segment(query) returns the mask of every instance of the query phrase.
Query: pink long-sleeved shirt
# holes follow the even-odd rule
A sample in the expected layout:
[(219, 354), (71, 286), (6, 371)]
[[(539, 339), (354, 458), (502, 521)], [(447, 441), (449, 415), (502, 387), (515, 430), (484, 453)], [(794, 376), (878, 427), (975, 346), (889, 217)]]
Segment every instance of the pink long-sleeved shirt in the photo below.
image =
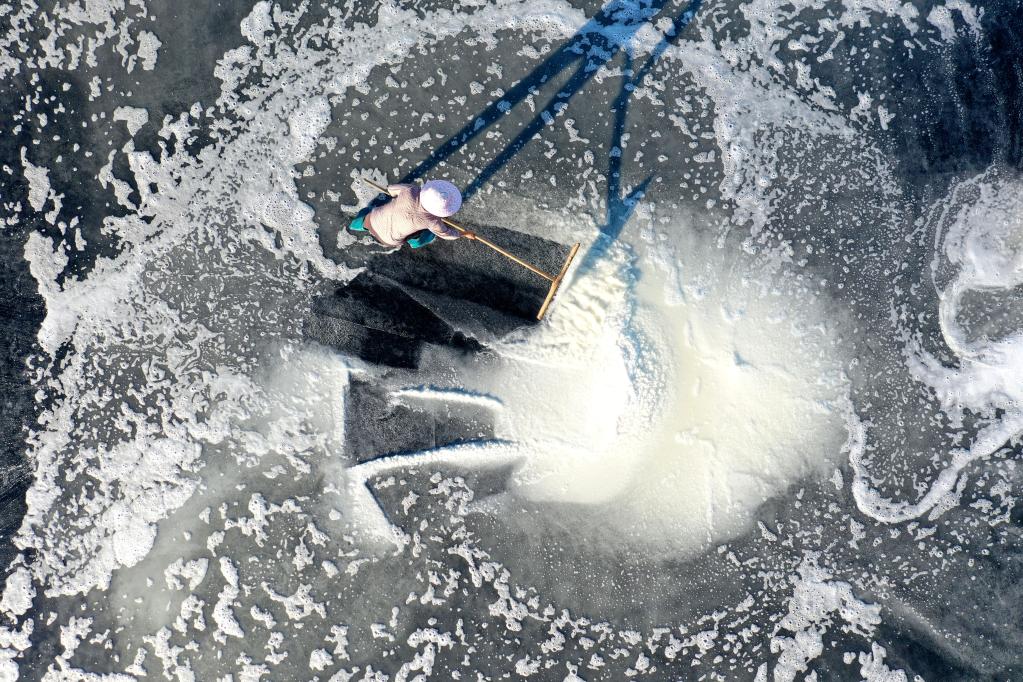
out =
[(411, 235), (422, 230), (429, 230), (442, 239), (456, 239), (461, 235), (458, 231), (444, 224), (442, 219), (429, 213), (420, 205), (419, 198), (420, 189), (418, 185), (408, 184), (394, 184), (387, 187), (388, 192), (394, 199), (370, 212), (365, 221), (368, 230), (380, 243), (390, 246), (399, 246)]

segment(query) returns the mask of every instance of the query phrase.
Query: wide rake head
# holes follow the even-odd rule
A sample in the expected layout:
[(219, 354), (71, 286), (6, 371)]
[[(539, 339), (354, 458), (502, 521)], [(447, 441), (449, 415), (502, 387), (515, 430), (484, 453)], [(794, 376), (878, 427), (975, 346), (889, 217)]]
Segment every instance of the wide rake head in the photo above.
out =
[(580, 247), (580, 243), (575, 243), (572, 247), (559, 273), (551, 282), (549, 290), (545, 299), (537, 315), (537, 320), (542, 320), (551, 304), (568, 270)]

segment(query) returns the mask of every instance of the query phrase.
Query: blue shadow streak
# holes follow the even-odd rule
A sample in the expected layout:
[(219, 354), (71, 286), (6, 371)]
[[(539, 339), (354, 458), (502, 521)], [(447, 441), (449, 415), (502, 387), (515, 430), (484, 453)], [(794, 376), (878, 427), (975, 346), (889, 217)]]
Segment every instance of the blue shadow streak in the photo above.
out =
[(691, 21), (702, 4), (702, 0), (693, 0), (688, 7), (673, 18), (671, 27), (666, 36), (659, 42), (638, 71), (632, 72), (632, 55), (626, 55), (623, 72), (628, 75), (624, 78), (613, 106), (615, 114), (610, 150), (608, 154), (607, 191), (606, 201), (607, 211), (605, 224), (600, 227), (600, 235), (583, 256), (578, 267), (579, 274), (589, 271), (607, 252), (620, 235), (638, 203), (644, 196), (653, 176), (649, 175), (626, 195), (622, 196), (621, 182), (622, 160), (624, 155), (623, 140), (632, 91), (640, 85), (666, 51)]

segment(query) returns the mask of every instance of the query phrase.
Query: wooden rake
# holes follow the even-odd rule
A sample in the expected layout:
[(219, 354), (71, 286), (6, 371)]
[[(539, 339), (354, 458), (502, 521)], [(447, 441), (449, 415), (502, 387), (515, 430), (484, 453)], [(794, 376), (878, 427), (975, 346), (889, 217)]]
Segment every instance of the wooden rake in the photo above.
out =
[[(537, 320), (543, 319), (551, 303), (580, 247), (580, 243), (575, 243), (572, 247), (557, 276), (553, 276), (510, 253), (497, 245), (452, 221), (442, 217), (444, 223), (460, 232), (467, 239), (481, 243), (505, 257), (550, 282), (550, 286), (545, 299), (537, 315)], [(365, 178), (360, 178), (366, 183), (382, 193), (390, 195), (386, 188)]]

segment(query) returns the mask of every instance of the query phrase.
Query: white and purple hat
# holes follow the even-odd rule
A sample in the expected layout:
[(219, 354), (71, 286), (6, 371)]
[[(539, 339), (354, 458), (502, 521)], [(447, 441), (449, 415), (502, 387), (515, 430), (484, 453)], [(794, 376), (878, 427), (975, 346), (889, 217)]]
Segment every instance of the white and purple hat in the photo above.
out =
[(446, 180), (430, 180), (423, 185), (420, 192), (419, 200), (421, 207), (431, 214), (441, 218), (450, 216), (459, 210), (462, 203), (462, 195), (456, 186)]

